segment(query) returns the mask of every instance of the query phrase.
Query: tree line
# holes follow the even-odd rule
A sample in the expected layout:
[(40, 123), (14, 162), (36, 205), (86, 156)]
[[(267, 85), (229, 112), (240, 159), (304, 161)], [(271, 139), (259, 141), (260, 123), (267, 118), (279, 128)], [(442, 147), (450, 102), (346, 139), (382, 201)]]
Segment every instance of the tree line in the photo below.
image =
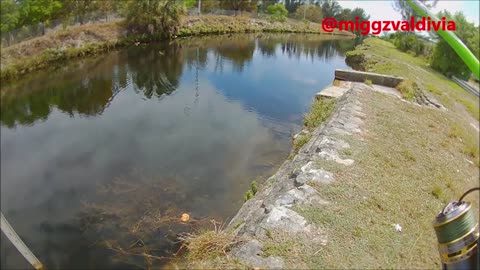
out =
[[(453, 75), (466, 80), (473, 74), (464, 62), (444, 39), (440, 38), (436, 32), (429, 32), (428, 36), (423, 35), (413, 32), (396, 32), (385, 36), (384, 39), (391, 41), (399, 50), (412, 53), (416, 56), (424, 57), (428, 60), (431, 67), (436, 70), (446, 75)], [(437, 18), (445, 17), (449, 20), (455, 21), (456, 25), (456, 29), (455, 34), (459, 37), (478, 59), (480, 58), (480, 28), (467, 20), (464, 14), (461, 12), (452, 13), (446, 10), (437, 13)], [(402, 0), (394, 0), (394, 8), (401, 14), (403, 19), (408, 19), (412, 16), (419, 18), (420, 16), (413, 11), (411, 7)], [(429, 8), (434, 7), (438, 2), (438, 0), (420, 0)]]
[(149, 23), (164, 17), (164, 25), (168, 20), (175, 21), (175, 17), (182, 15), (189, 9), (198, 9), (202, 13), (207, 13), (216, 10), (232, 10), (238, 12), (253, 12), (268, 13), (270, 7), (270, 11), (274, 5), (282, 7), (274, 9), (270, 13), (280, 14), (281, 17), (290, 17), (319, 23), (325, 17), (333, 17), (344, 20), (354, 20), (357, 15), (362, 20), (368, 20), (369, 16), (362, 8), (348, 9), (343, 9), (336, 0), (206, 0), (85, 0), (2, 0), (0, 11), (0, 29), (2, 34), (26, 26), (42, 23), (48, 25), (52, 20), (61, 19), (65, 20), (74, 18), (83, 25), (87, 15), (93, 12), (105, 17), (112, 13), (118, 13), (131, 18), (135, 18), (134, 22), (143, 25), (144, 20)]
[[(242, 73), (247, 64), (253, 59), (256, 49), (266, 57), (273, 57), (277, 55), (284, 55), (290, 58), (299, 58), (303, 57), (324, 59), (332, 57), (339, 52), (343, 53), (354, 48), (350, 40), (336, 40), (319, 42), (320, 38), (313, 36), (311, 40), (302, 35), (288, 35), (289, 39), (276, 35), (272, 36), (244, 35), (226, 38), (219, 36), (213, 36), (194, 45), (187, 40), (177, 40), (170, 43), (156, 43), (146, 48), (134, 47), (129, 50), (121, 50), (104, 58), (93, 58), (83, 64), (85, 72), (78, 72), (77, 68), (53, 71), (54, 81), (42, 73), (36, 75), (32, 81), (22, 81), (16, 85), (7, 85), (5, 91), (17, 94), (2, 97), (2, 106), (0, 106), (0, 123), (10, 128), (20, 125), (30, 125), (39, 120), (46, 120), (55, 108), (64, 113), (71, 115), (93, 116), (101, 114), (117, 93), (132, 83), (136, 92), (147, 99), (153, 99), (174, 93), (179, 87), (182, 75), (189, 70), (205, 70), (209, 62), (220, 75), (229, 63), (234, 72)], [(38, 89), (40, 84), (49, 91), (26, 91), (26, 89)], [(81, 79), (85, 83), (78, 83)]]

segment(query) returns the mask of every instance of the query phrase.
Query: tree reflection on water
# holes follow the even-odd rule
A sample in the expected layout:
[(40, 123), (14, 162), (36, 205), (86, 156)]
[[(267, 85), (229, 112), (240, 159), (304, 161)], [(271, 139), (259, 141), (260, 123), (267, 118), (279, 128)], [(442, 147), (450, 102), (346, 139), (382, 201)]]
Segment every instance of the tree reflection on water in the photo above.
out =
[[(291, 57), (318, 57), (326, 59), (340, 52), (342, 53), (352, 48), (352, 42), (348, 40), (326, 40), (322, 37), (296, 34), (271, 35), (246, 35), (225, 37), (221, 36), (200, 38), (193, 42), (188, 39), (146, 46), (134, 47), (116, 52), (97, 60), (88, 59), (81, 65), (88, 66), (87, 71), (80, 73), (75, 70), (79, 64), (75, 63), (70, 71), (46, 71), (35, 74), (17, 83), (3, 87), (3, 91), (0, 120), (1, 124), (11, 128), (17, 125), (30, 125), (40, 120), (46, 120), (54, 108), (72, 116), (76, 115), (93, 116), (102, 114), (118, 92), (124, 89), (130, 82), (135, 85), (134, 90), (148, 99), (159, 98), (172, 94), (177, 88), (185, 67), (205, 69), (208, 59), (208, 52), (213, 50), (215, 63), (215, 70), (222, 70), (224, 59), (232, 62), (235, 71), (241, 73), (252, 58), (257, 48), (265, 56), (274, 56), (279, 52), (276, 48), (281, 47), (280, 52)], [(38, 80), (42, 81), (41, 85), (42, 91), (32, 90), (38, 88)], [(117, 67), (111, 70), (112, 64)]]

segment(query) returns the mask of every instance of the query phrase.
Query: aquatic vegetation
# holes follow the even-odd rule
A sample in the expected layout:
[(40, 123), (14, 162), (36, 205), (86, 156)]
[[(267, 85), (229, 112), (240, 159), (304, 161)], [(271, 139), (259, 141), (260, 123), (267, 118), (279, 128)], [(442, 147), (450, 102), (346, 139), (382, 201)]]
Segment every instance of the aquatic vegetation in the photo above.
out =
[(180, 188), (173, 186), (165, 186), (174, 181), (160, 181), (154, 178), (148, 178), (137, 171), (126, 177), (119, 177), (107, 184), (98, 186), (98, 194), (100, 198), (94, 201), (83, 202), (83, 208), (80, 219), (85, 234), (96, 240), (99, 244), (115, 253), (111, 260), (143, 268), (162, 265), (172, 258), (181, 245), (178, 237), (182, 233), (190, 231), (204, 221), (196, 220), (176, 207), (174, 202), (170, 200), (166, 203), (165, 197), (179, 197)]

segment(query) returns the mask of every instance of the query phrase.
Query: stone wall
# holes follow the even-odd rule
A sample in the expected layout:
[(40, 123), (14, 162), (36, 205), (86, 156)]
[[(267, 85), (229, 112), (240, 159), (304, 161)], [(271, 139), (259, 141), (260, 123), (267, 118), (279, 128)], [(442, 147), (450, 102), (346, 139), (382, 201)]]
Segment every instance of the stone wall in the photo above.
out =
[(296, 205), (313, 205), (320, 210), (324, 207), (328, 207), (330, 202), (324, 201), (318, 194), (312, 184), (327, 184), (335, 180), (334, 174), (320, 167), (316, 161), (321, 160), (328, 160), (336, 162), (341, 166), (351, 166), (355, 160), (343, 159), (339, 153), (342, 149), (349, 148), (349, 144), (339, 137), (361, 132), (364, 116), (358, 97), (358, 92), (369, 86), (352, 82), (348, 89), (337, 101), (336, 109), (328, 119), (311, 133), (312, 137), (310, 141), (302, 147), (294, 157), (286, 161), (273, 176), (269, 178), (258, 193), (244, 204), (228, 225), (227, 229), (232, 231), (236, 235), (248, 240), (232, 250), (230, 255), (236, 258), (243, 263), (251, 267), (266, 268), (281, 268), (285, 266), (282, 258), (270, 256), (268, 257), (262, 256), (262, 241), (267, 240), (269, 230), (281, 231), (298, 236), (319, 245), (325, 245), (328, 239), (321, 229), (310, 223), (302, 216), (294, 210)]

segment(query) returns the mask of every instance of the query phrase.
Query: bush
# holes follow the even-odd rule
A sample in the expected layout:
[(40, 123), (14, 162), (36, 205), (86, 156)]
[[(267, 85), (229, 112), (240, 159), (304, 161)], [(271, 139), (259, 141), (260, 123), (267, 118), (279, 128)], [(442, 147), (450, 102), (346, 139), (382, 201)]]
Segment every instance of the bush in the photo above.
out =
[[(446, 75), (454, 75), (462, 79), (466, 80), (471, 76), (472, 72), (464, 62), (452, 48), (443, 38), (439, 38), (435, 46), (431, 60), (431, 67), (436, 70), (441, 72)], [(455, 21), (456, 25), (456, 29), (455, 33), (472, 52), (478, 59), (480, 57), (479, 34), (480, 36), (479, 27), (467, 21), (466, 17), (461, 13), (452, 14), (446, 11), (444, 11), (438, 14), (439, 17), (445, 17)]]
[(424, 53), (425, 45), (423, 41), (419, 39), (418, 35), (413, 34), (409, 34), (399, 33), (394, 40), (394, 44), (398, 49), (402, 51), (407, 52), (409, 51), (414, 53), (416, 56), (425, 54)]
[(294, 16), (294, 18), (303, 20), (305, 14), (305, 20), (311, 21), (312, 22), (321, 23), (323, 19), (323, 16), (321, 8), (315, 5), (302, 5), (295, 11)]
[(126, 19), (129, 29), (135, 32), (154, 34), (159, 32), (161, 36), (170, 38), (178, 33), (181, 17), (186, 13), (184, 5), (180, 2), (173, 0), (129, 0), (125, 6)]
[(286, 15), (287, 17), (288, 12), (284, 5), (282, 4), (275, 4), (267, 7), (266, 12), (266, 13), (270, 15), (270, 19), (274, 21), (282, 21), (282, 22), (286, 20)]

